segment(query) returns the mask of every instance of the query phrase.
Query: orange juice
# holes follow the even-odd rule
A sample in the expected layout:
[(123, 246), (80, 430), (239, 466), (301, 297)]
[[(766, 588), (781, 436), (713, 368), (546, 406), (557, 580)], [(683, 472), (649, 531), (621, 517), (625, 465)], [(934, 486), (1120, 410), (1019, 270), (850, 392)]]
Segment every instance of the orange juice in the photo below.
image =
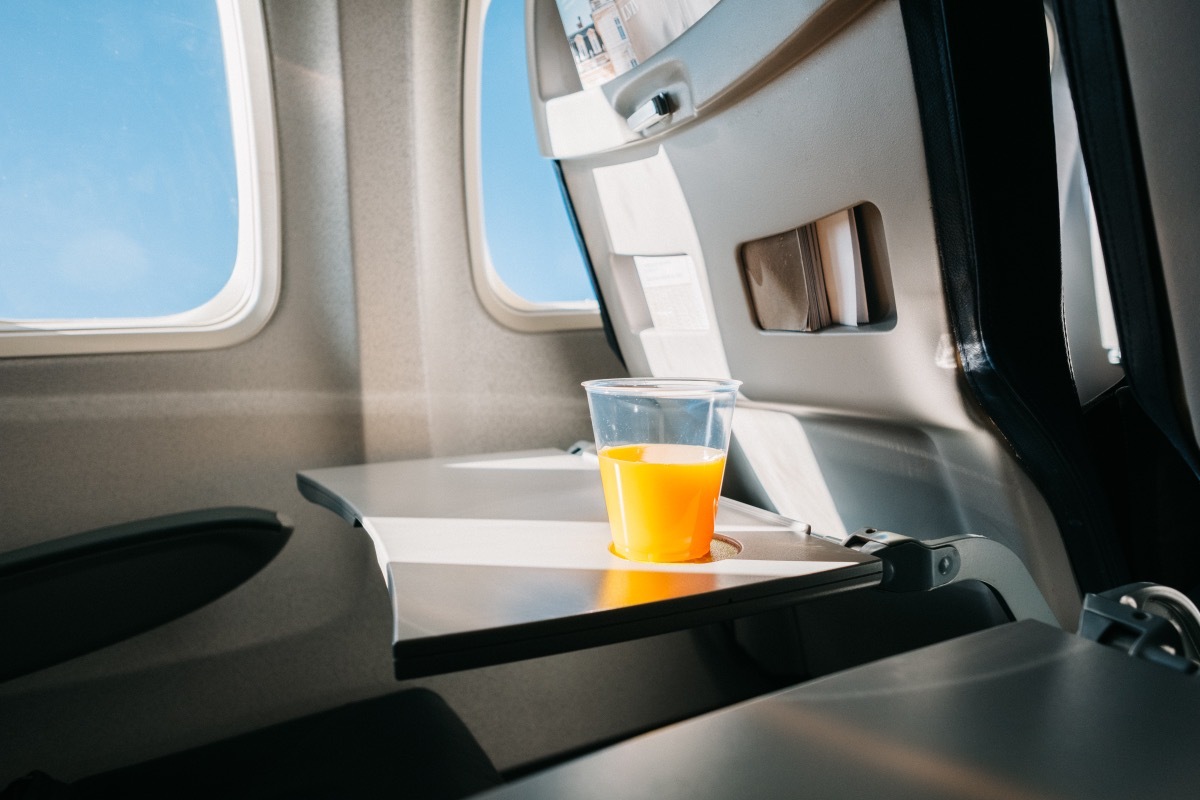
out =
[(717, 449), (695, 445), (661, 444), (636, 444), (603, 448), (599, 453), (600, 470), (615, 550), (622, 556), (635, 560), (661, 562), (691, 560), (709, 553), (725, 464), (725, 453)]

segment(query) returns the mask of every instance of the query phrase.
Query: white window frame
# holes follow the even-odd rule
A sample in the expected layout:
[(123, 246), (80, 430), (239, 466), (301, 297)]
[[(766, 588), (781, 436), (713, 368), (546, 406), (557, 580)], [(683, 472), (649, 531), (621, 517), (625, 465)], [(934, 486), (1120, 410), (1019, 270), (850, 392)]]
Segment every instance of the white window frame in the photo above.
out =
[[(485, 309), (500, 323), (515, 330), (527, 332), (601, 328), (598, 301), (532, 302), (508, 287), (495, 268), (487, 243), (483, 204), (481, 150), (481, 99), (484, 22), (491, 0), (468, 0), (466, 14), (463, 102), (464, 167), (466, 187), (466, 204), (472, 273), (477, 295)], [(529, 40), (529, 13), (526, 9), (526, 41)]]
[(264, 17), (259, 0), (216, 0), (225, 61), (238, 190), (238, 236), (235, 262), (228, 282), (212, 299), (188, 311), (164, 316), (135, 318), (0, 320), (0, 357), (205, 349), (231, 346), (251, 338), (267, 323), (278, 301), (280, 285), (280, 237), (279, 194), (275, 122)]

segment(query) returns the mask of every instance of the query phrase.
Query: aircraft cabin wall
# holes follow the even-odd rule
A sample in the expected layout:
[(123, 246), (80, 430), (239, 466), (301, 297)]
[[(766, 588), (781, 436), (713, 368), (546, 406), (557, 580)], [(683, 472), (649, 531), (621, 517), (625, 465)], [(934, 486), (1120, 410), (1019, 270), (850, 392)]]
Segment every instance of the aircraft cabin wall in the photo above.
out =
[[(468, 1), (265, 0), (281, 187), (282, 288), (278, 306), (263, 330), (245, 343), (219, 350), (0, 359), (0, 550), (121, 521), (207, 505), (255, 505), (281, 511), (297, 529), (276, 561), (241, 588), (192, 615), (127, 642), (0, 686), (0, 785), (35, 766), (67, 780), (397, 688), (390, 657), (391, 610), (368, 537), (299, 496), (296, 470), (395, 459), (568, 445), (591, 434), (580, 381), (624, 372), (599, 329), (519, 334), (490, 317), (473, 286), (463, 147)], [(899, 3), (858, 0), (773, 4), (797, 29), (736, 18), (751, 2), (728, 0), (712, 12), (734, 31), (771, 33), (754, 41), (763, 58), (729, 77), (754, 48), (724, 53), (690, 90), (713, 103), (661, 135), (558, 154), (627, 361), (636, 372), (711, 359), (747, 383), (761, 453), (778, 456), (781, 511), (802, 513), (812, 477), (831, 523), (899, 524), (900, 533), (935, 536), (983, 531), (1023, 551), (1062, 619), (1079, 603), (1068, 564), (1046, 504), (963, 386), (946, 317), (919, 120)], [(771, 688), (747, 661), (710, 647), (703, 629), (421, 681), (444, 694), (502, 770), (520, 767)], [(860, 203), (885, 237), (890, 274), (875, 326), (806, 337), (760, 330), (748, 312), (737, 247)], [(716, 350), (674, 346), (637, 302), (634, 257), (693, 254)], [(630, 226), (660, 241), (623, 239), (613, 211), (636, 209), (639, 197), (612, 198), (614, 188), (638, 185), (639, 172), (672, 180), (653, 186), (682, 210), (679, 229)], [(642, 74), (685, 82), (704, 73), (673, 70), (670, 52), (646, 61)], [(653, 86), (636, 74), (612, 83), (627, 101)], [(674, 52), (724, 36), (721, 28), (700, 26)], [(780, 430), (821, 454), (805, 460), (772, 436)], [(838, 113), (805, 115), (797, 98)], [(860, 95), (844, 89), (847, 71), (863, 82)], [(528, 0), (527, 9), (554, 10), (550, 0)]]
[[(486, 314), (472, 290), (464, 217), (460, 121), (462, 7), (455, 3), (271, 2), (265, 8), (277, 127), (282, 210), (282, 291), (274, 314), (263, 330), (244, 344), (218, 350), (0, 359), (0, 548), (5, 550), (139, 517), (210, 506), (250, 504), (280, 511), (297, 526), (290, 542), (272, 564), (241, 588), (185, 618), (118, 645), (0, 686), (0, 785), (35, 766), (68, 779), (396, 688), (390, 657), (390, 610), (370, 542), (343, 521), (299, 496), (296, 470), (377, 460), (566, 445), (591, 434), (580, 380), (622, 372), (599, 330), (529, 335), (502, 328)], [(480, 736), (501, 766), (521, 756), (496, 747), (485, 729)]]
[[(616, 336), (629, 369), (638, 374), (729, 376), (743, 381), (734, 428), (736, 474), (747, 475), (748, 499), (811, 524), (815, 532), (837, 538), (869, 526), (926, 539), (981, 533), (1006, 545), (1025, 561), (1062, 624), (1078, 616), (1079, 596), (1057, 517), (1006, 436), (969, 386), (963, 370), (972, 346), (954, 339), (947, 274), (954, 255), (943, 253), (933, 210), (946, 198), (935, 192), (930, 175), (949, 169), (942, 161), (930, 167), (902, 2), (722, 1), (671, 44), (600, 86), (569, 85), (552, 66), (572, 60), (556, 30), (558, 14), (553, 0), (529, 0), (541, 71), (533, 75), (543, 154), (559, 158)], [(784, 239), (851, 209), (858, 222), (863, 312), (850, 321), (812, 324), (810, 293), (791, 291), (782, 277), (802, 273), (800, 251), (752, 265), (749, 249)], [(687, 314), (677, 311), (643, 262), (678, 256), (691, 277), (671, 279), (693, 291)], [(672, 113), (638, 132), (625, 125), (655, 96), (669, 97)], [(1031, 36), (1045, 36), (1040, 9), (1026, 5), (1021, 29)], [(1058, 294), (1048, 304), (1048, 335), (1062, 335)], [(1038, 252), (1054, 278), (1058, 251)]]

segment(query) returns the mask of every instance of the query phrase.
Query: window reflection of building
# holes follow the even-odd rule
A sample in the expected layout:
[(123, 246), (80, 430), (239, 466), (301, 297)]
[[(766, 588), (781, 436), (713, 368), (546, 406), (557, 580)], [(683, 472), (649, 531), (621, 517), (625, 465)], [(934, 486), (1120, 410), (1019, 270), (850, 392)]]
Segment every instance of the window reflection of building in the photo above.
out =
[(573, 52), (583, 86), (595, 86), (629, 70), (656, 53), (679, 36), (706, 14), (720, 0), (656, 0), (642, 4), (644, 0), (588, 0), (590, 16), (586, 23), (581, 16), (576, 16), (573, 25), (564, 19), (568, 41)]
[(576, 61), (584, 61), (592, 57), (594, 52), (591, 46), (583, 34), (576, 34), (575, 39)]
[(596, 31), (605, 44), (614, 74), (623, 74), (639, 62), (625, 27), (621, 24), (619, 9), (616, 0), (590, 0), (591, 13)]
[(680, 36), (717, 4), (718, 0), (662, 0), (658, 2), (642, 4), (642, 0), (614, 0), (620, 8), (620, 15), (623, 20), (636, 62), (644, 61)]
[(584, 87), (602, 84), (616, 75), (605, 46), (604, 37), (597, 32), (593, 21), (589, 19), (586, 25), (581, 17), (576, 17), (575, 30), (567, 36)]

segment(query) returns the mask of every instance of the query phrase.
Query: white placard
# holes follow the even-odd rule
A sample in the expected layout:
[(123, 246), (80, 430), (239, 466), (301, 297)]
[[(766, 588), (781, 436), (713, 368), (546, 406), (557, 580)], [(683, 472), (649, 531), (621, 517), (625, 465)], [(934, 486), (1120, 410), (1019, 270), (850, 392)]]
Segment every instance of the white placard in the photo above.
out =
[(664, 254), (688, 252), (695, 244), (696, 234), (688, 206), (673, 167), (666, 153), (660, 149), (650, 158), (595, 168), (592, 173), (605, 224), (608, 231), (611, 252), (619, 254)]
[(634, 262), (654, 327), (658, 330), (677, 330), (690, 331), (705, 330), (709, 328), (708, 316), (694, 262), (688, 254), (667, 256), (634, 256)]

